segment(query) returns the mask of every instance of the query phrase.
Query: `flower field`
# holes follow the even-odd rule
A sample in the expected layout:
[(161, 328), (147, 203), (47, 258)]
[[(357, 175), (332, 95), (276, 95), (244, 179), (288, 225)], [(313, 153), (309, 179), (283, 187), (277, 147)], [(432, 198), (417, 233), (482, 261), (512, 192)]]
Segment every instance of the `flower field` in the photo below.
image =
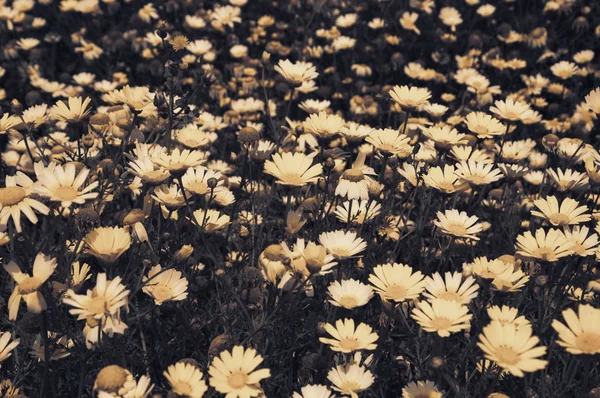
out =
[(0, 397), (267, 398), (520, 398), (600, 397), (600, 65), (595, 55), (600, 39), (600, 2), (577, 0), (0, 0)]

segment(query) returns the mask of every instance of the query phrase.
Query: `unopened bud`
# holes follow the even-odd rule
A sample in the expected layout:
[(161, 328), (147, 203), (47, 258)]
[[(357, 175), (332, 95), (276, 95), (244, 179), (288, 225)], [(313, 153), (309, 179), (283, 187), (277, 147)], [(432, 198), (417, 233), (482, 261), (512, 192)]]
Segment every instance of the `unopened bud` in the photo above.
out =
[(546, 149), (551, 150), (555, 148), (558, 143), (559, 139), (555, 134), (546, 134), (542, 139), (542, 143)]
[(182, 262), (186, 260), (193, 254), (194, 250), (194, 248), (190, 245), (184, 245), (175, 253), (174, 258), (175, 262)]

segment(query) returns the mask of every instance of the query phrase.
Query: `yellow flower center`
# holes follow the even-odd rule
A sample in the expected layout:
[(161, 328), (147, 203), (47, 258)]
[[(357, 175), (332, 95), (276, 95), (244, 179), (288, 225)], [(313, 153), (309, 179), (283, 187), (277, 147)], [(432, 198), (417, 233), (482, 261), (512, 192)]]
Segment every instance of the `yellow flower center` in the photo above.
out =
[(398, 285), (390, 285), (386, 290), (386, 292), (387, 296), (394, 300), (399, 301), (401, 301), (405, 299), (407, 294), (407, 290), (404, 286)]
[(554, 213), (549, 217), (549, 221), (553, 224), (559, 226), (565, 225), (569, 223), (570, 219), (568, 215), (560, 213)]
[(575, 343), (576, 347), (585, 353), (594, 354), (600, 352), (600, 333), (584, 332), (577, 336)]
[(23, 295), (29, 294), (34, 292), (37, 291), (42, 284), (43, 282), (38, 279), (34, 277), (28, 277), (28, 278), (24, 280), (18, 284), (19, 293)]
[(465, 228), (463, 224), (448, 224), (445, 228), (449, 234), (456, 236), (463, 236), (467, 235), (467, 228)]
[(343, 296), (338, 302), (342, 307), (349, 308), (353, 308), (357, 306), (358, 302), (355, 296), (349, 296)]
[(439, 182), (437, 185), (438, 189), (441, 191), (448, 193), (450, 192), (454, 192), (456, 189), (455, 185), (453, 183), (449, 182)]
[(240, 389), (247, 385), (248, 377), (246, 373), (241, 371), (239, 371), (232, 373), (228, 378), (228, 384), (234, 389)]
[(513, 348), (505, 346), (499, 346), (497, 352), (498, 359), (497, 363), (502, 364), (502, 363), (510, 365), (515, 365), (520, 361), (520, 357), (519, 353), (514, 350)]
[(188, 190), (199, 195), (201, 195), (209, 192), (209, 190), (208, 186), (205, 182), (201, 181), (200, 182), (194, 181), (195, 182), (190, 182), (186, 188)]
[(359, 341), (355, 338), (345, 338), (339, 341), (341, 342), (339, 343), (340, 347), (346, 350), (353, 351), (357, 350), (360, 346)]
[(286, 174), (282, 174), (280, 180), (283, 184), (288, 185), (300, 186), (305, 184), (306, 183), (303, 177), (298, 173), (284, 173)]
[(485, 177), (480, 175), (471, 175), (467, 177), (469, 182), (473, 185), (482, 185), (486, 183), (487, 182)]
[(173, 386), (173, 392), (181, 396), (186, 396), (186, 397), (191, 395), (193, 391), (193, 389), (190, 383), (183, 381), (178, 381), (176, 385)]
[(168, 286), (160, 285), (156, 285), (151, 288), (151, 292), (153, 297), (158, 301), (165, 301), (171, 299), (173, 296), (172, 289)]
[(104, 314), (108, 311), (108, 307), (106, 302), (104, 298), (102, 297), (95, 297), (89, 302), (87, 306), (87, 310), (91, 313), (100, 315)]
[(166, 174), (161, 170), (153, 170), (155, 171), (150, 171), (145, 173), (139, 176), (145, 181), (148, 182), (161, 182), (168, 178), (168, 175)]
[(71, 201), (78, 197), (78, 191), (74, 188), (71, 186), (63, 186), (58, 188), (54, 191), (54, 195), (58, 200), (63, 201)]
[(431, 320), (431, 327), (437, 330), (444, 330), (448, 329), (451, 325), (452, 324), (450, 320), (444, 317), (439, 317)]
[(341, 177), (343, 179), (352, 182), (359, 182), (363, 181), (364, 177), (364, 174), (361, 169), (357, 168), (351, 168), (351, 169), (344, 171), (344, 172)]
[(535, 257), (545, 261), (547, 261), (555, 257), (555, 254), (553, 250), (549, 248), (539, 248), (532, 253)]
[(0, 205), (5, 206), (12, 206), (17, 204), (21, 202), (27, 195), (26, 191), (22, 187), (13, 187), (0, 188)]
[(451, 292), (447, 291), (443, 293), (437, 296), (439, 297), (437, 298), (449, 301), (455, 301), (461, 303), (462, 303), (462, 299), (460, 295), (456, 292)]
[(347, 381), (341, 386), (341, 390), (345, 392), (351, 392), (360, 391), (361, 389), (361, 387), (359, 383), (352, 381)]

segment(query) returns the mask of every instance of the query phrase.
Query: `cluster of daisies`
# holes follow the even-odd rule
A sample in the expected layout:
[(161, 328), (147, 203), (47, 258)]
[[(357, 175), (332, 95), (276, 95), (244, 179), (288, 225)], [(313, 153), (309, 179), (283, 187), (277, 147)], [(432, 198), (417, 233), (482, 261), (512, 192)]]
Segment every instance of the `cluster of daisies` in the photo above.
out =
[(38, 0), (0, 0), (0, 375), (1, 397), (289, 397), (293, 398), (374, 397), (591, 397), (600, 394), (600, 266), (600, 67), (593, 48), (600, 35), (600, 4), (578, 0), (515, 1), (245, 0)]

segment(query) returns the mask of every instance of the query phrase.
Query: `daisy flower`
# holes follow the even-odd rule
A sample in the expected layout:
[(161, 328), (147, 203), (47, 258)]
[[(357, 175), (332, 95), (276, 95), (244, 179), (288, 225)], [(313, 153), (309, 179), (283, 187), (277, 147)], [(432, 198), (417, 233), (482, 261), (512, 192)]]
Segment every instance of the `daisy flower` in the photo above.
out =
[(40, 313), (46, 309), (47, 305), (43, 295), (39, 290), (50, 277), (54, 271), (57, 265), (56, 259), (38, 252), (33, 263), (33, 273), (30, 275), (23, 273), (15, 261), (11, 261), (7, 264), (4, 264), (4, 268), (10, 275), (16, 284), (8, 301), (9, 315), (9, 320), (16, 320), (21, 300), (25, 301), (27, 307), (27, 311), (33, 313)]
[(487, 309), (487, 313), (491, 320), (491, 321), (498, 322), (502, 324), (508, 324), (506, 323), (514, 324), (518, 327), (525, 326), (529, 326), (532, 324), (523, 316), (518, 316), (518, 309), (503, 305), (502, 307), (498, 306), (492, 306)]
[(410, 156), (413, 151), (413, 146), (410, 145), (410, 137), (401, 133), (397, 130), (387, 128), (385, 129), (377, 129), (372, 131), (368, 136), (365, 141), (373, 145), (376, 150), (385, 156), (396, 156), (400, 159), (404, 159)]
[(86, 295), (80, 295), (71, 290), (67, 294), (63, 302), (68, 305), (75, 308), (68, 311), (73, 315), (77, 315), (79, 320), (89, 317), (99, 320), (116, 315), (122, 307), (126, 307), (128, 302), (127, 296), (129, 292), (121, 282), (121, 278), (117, 277), (112, 280), (107, 280), (105, 273), (97, 274), (96, 285), (93, 290), (87, 290)]
[(469, 159), (469, 160), (456, 164), (456, 175), (461, 179), (473, 186), (477, 186), (488, 185), (501, 179), (504, 177), (502, 173), (499, 169), (495, 169), (493, 164), (490, 164), (478, 162)]
[[(220, 172), (207, 169), (207, 167), (199, 166), (195, 168), (189, 168), (183, 176), (182, 181), (184, 188), (188, 191), (196, 195), (203, 195), (211, 192), (211, 188), (215, 190), (220, 189), (224, 184), (223, 176)], [(216, 185), (212, 188), (209, 187), (208, 182), (211, 178), (216, 181)]]
[(460, 133), (454, 128), (451, 126), (445, 125), (443, 126), (434, 126), (427, 128), (423, 129), (423, 135), (428, 138), (434, 142), (437, 148), (442, 149), (448, 149), (456, 145), (463, 145), (467, 143), (467, 135)]
[(348, 309), (352, 309), (366, 305), (373, 296), (373, 289), (359, 281), (352, 279), (345, 279), (340, 282), (336, 281), (331, 284), (328, 289), (328, 294), (330, 298), (329, 302), (336, 307), (342, 307)]
[(313, 80), (317, 78), (319, 74), (316, 70), (316, 68), (312, 63), (300, 61), (293, 63), (289, 60), (280, 60), (274, 69), (289, 82), (295, 85), (299, 85), (306, 81)]
[(369, 277), (369, 281), (372, 285), (375, 292), (379, 294), (382, 300), (390, 300), (396, 302), (403, 302), (409, 300), (416, 299), (423, 291), (427, 283), (424, 279), (424, 275), (419, 271), (413, 272), (413, 268), (405, 264), (395, 263), (391, 264), (387, 263), (378, 265), (373, 269), (373, 273)]
[(115, 263), (122, 254), (127, 251), (131, 244), (131, 237), (126, 229), (115, 226), (116, 227), (100, 227), (93, 230), (86, 235), (83, 240), (87, 248), (87, 252), (93, 256), (109, 264)]
[(480, 239), (474, 235), (482, 231), (483, 227), (481, 223), (476, 222), (480, 219), (476, 216), (468, 216), (466, 212), (460, 212), (454, 208), (450, 210), (446, 210), (444, 213), (440, 212), (437, 213), (437, 220), (434, 220), (434, 224), (444, 233), (459, 238), (466, 238), (476, 240)]
[[(597, 115), (600, 114), (600, 87), (599, 87), (589, 93), (585, 98), (585, 105), (589, 110)], [(0, 124), (1, 126), (1, 121)]]
[(332, 389), (352, 398), (358, 398), (358, 393), (366, 390), (373, 384), (374, 380), (373, 374), (364, 367), (360, 366), (356, 364), (346, 366), (338, 365), (329, 371), (327, 378), (333, 384)]
[(330, 139), (339, 133), (346, 123), (343, 118), (336, 114), (330, 115), (323, 111), (322, 111), (317, 114), (311, 114), (302, 124), (306, 133), (309, 133), (320, 139)]
[(600, 309), (595, 308), (587, 304), (579, 304), (577, 313), (572, 309), (567, 309), (561, 312), (566, 325), (554, 318), (552, 326), (558, 334), (559, 339), (558, 344), (565, 348), (570, 354), (577, 355), (585, 354), (594, 355), (600, 353)]
[(469, 186), (463, 181), (462, 181), (456, 173), (455, 167), (449, 164), (445, 164), (443, 169), (438, 166), (430, 168), (425, 175), (422, 176), (425, 186), (435, 189), (447, 194), (465, 190)]
[(70, 97), (68, 100), (68, 105), (63, 101), (59, 101), (50, 109), (50, 117), (55, 120), (74, 123), (81, 120), (90, 113), (89, 105), (91, 101), (90, 97), (83, 98), (81, 97)]
[(360, 323), (355, 329), (355, 324), (353, 319), (346, 318), (345, 320), (337, 320), (335, 326), (327, 323), (323, 326), (332, 338), (328, 338), (320, 337), (319, 341), (330, 346), (333, 351), (345, 353), (349, 353), (361, 350), (374, 350), (378, 346), (375, 343), (379, 337), (368, 324)]
[(362, 152), (358, 154), (356, 161), (353, 164), (352, 168), (344, 171), (340, 177), (335, 191), (335, 195), (347, 198), (349, 200), (359, 199), (363, 200), (367, 200), (369, 197), (368, 189), (370, 184), (374, 181), (369, 175), (375, 175), (374, 170), (364, 164), (366, 157), (367, 156)]
[(318, 181), (322, 174), (323, 169), (321, 164), (313, 164), (313, 160), (317, 153), (316, 152), (310, 155), (306, 155), (299, 152), (293, 153), (285, 152), (281, 154), (276, 153), (272, 156), (272, 160), (266, 161), (264, 165), (264, 172), (276, 178), (278, 184), (298, 187)]
[(446, 272), (444, 278), (437, 272), (430, 277), (427, 276), (424, 296), (430, 301), (441, 299), (451, 301), (455, 301), (462, 304), (468, 304), (473, 299), (477, 297), (479, 287), (473, 277), (467, 277), (463, 279), (461, 272)]
[(207, 209), (206, 211), (202, 209), (198, 209), (192, 213), (197, 224), (207, 232), (213, 232), (223, 228), (230, 224), (230, 216), (222, 213), (217, 210), (211, 209)]
[(362, 200), (353, 200), (351, 201), (346, 201), (336, 207), (335, 213), (336, 217), (340, 222), (345, 223), (349, 221), (354, 224), (362, 224), (368, 221), (372, 220), (380, 214), (381, 206), (380, 204), (374, 201)]
[(592, 232), (588, 237), (589, 229), (587, 226), (573, 226), (572, 228), (566, 227), (564, 229), (564, 233), (566, 240), (572, 244), (570, 249), (574, 255), (583, 257), (595, 255), (598, 248), (599, 243), (597, 234)]
[(402, 398), (442, 398), (443, 396), (442, 392), (440, 392), (434, 382), (430, 381), (418, 381), (409, 383), (402, 389)]
[(533, 372), (543, 369), (547, 366), (548, 362), (539, 358), (546, 353), (546, 346), (536, 346), (539, 342), (539, 338), (532, 335), (532, 329), (528, 327), (517, 327), (517, 325), (509, 323), (491, 322), (488, 326), (484, 327), (483, 331), (479, 336), (478, 346), (484, 353), (485, 358), (496, 363), (500, 367), (517, 377), (523, 377), (525, 372)]
[(504, 272), (496, 277), (492, 281), (492, 289), (497, 291), (513, 293), (514, 292), (518, 292), (529, 281), (530, 277), (524, 273), (519, 269), (515, 270), (513, 266), (508, 266)]
[(356, 232), (350, 231), (336, 230), (338, 231), (324, 232), (319, 236), (319, 242), (327, 249), (328, 253), (332, 255), (338, 260), (349, 258), (357, 255), (366, 249), (367, 243), (360, 237), (358, 237)]
[(294, 392), (291, 398), (334, 398), (334, 396), (327, 386), (321, 385), (307, 385), (300, 388), (300, 393)]
[(209, 383), (218, 392), (226, 395), (230, 398), (239, 398), (256, 397), (262, 394), (262, 390), (259, 383), (264, 379), (269, 378), (271, 374), (269, 369), (256, 369), (263, 361), (262, 356), (256, 354), (256, 350), (251, 348), (245, 349), (241, 346), (236, 346), (230, 351), (222, 351), (218, 356), (213, 359), (209, 369), (210, 378)]
[(472, 315), (468, 313), (468, 307), (456, 301), (449, 301), (440, 299), (436, 299), (430, 303), (426, 301), (421, 301), (413, 310), (411, 316), (424, 330), (431, 333), (435, 332), (441, 337), (449, 337), (451, 333), (456, 333), (462, 330), (470, 330), (470, 322)]
[(170, 210), (175, 210), (185, 205), (185, 199), (178, 184), (170, 184), (172, 185), (163, 184), (153, 189), (152, 198), (165, 207)]
[(16, 126), (22, 123), (19, 117), (15, 115), (9, 115), (8, 113), (4, 113), (0, 119), (0, 135), (4, 135), (7, 131)]
[(392, 99), (404, 109), (410, 111), (422, 105), (427, 104), (432, 95), (430, 91), (426, 88), (399, 86), (396, 85), (391, 89), (389, 93)]
[(46, 215), (51, 211), (46, 205), (30, 197), (35, 183), (26, 175), (18, 170), (15, 176), (6, 176), (6, 187), (0, 189), (0, 227), (5, 229), (11, 217), (18, 233), (22, 233), (21, 217), (22, 212), (32, 224), (37, 224), (38, 218), (35, 213)]
[(90, 192), (99, 186), (99, 182), (95, 181), (81, 190), (90, 172), (88, 168), (82, 168), (76, 175), (76, 165), (73, 163), (69, 163), (64, 166), (53, 164), (53, 166), (46, 168), (38, 175), (38, 180), (33, 187), (34, 192), (53, 201), (61, 202), (61, 206), (65, 208), (70, 207), (72, 203), (83, 204), (89, 199), (97, 198), (98, 192)]
[(185, 171), (191, 167), (195, 167), (205, 163), (208, 157), (206, 152), (195, 150), (191, 150), (187, 149), (181, 150), (179, 148), (175, 148), (170, 154), (166, 153), (161, 153), (157, 156), (152, 158), (151, 160), (160, 167), (172, 173), (182, 175)]
[(499, 100), (495, 102), (494, 106), (490, 107), (490, 111), (495, 114), (502, 119), (506, 120), (510, 122), (521, 121), (529, 117), (532, 111), (528, 104), (518, 101), (514, 101), (510, 98), (505, 101)]
[(527, 259), (534, 259), (549, 262), (555, 262), (559, 259), (573, 254), (572, 248), (574, 244), (567, 240), (564, 233), (557, 229), (549, 229), (547, 233), (544, 229), (540, 228), (535, 231), (535, 238), (530, 231), (526, 231), (524, 234), (520, 234), (517, 238), (517, 254)]
[(182, 276), (181, 272), (174, 269), (169, 269), (163, 270), (159, 263), (151, 268), (147, 275), (142, 280), (144, 286), (142, 290), (154, 299), (156, 305), (160, 305), (165, 302), (170, 301), (180, 301), (186, 299), (188, 294), (187, 290), (188, 286), (188, 282), (186, 278)]
[(173, 393), (188, 398), (202, 398), (208, 389), (206, 383), (203, 379), (203, 373), (194, 365), (182, 361), (169, 366), (163, 373), (169, 384)]
[(12, 351), (20, 344), (20, 339), (15, 339), (11, 342), (12, 335), (11, 332), (2, 332), (0, 335), (0, 363), (7, 359), (12, 355), (11, 351)]
[(168, 171), (156, 165), (148, 155), (128, 162), (127, 171), (139, 178), (145, 183), (158, 184), (166, 180), (170, 175)]
[(551, 178), (551, 180), (556, 188), (560, 191), (563, 192), (582, 189), (587, 187), (589, 183), (589, 179), (587, 175), (583, 173), (578, 172), (571, 169), (565, 169), (565, 172), (561, 169), (553, 170), (555, 169), (548, 169), (548, 174)]
[(591, 219), (591, 215), (585, 214), (588, 210), (587, 205), (579, 206), (579, 202), (573, 199), (566, 197), (559, 205), (557, 198), (554, 196), (548, 196), (545, 198), (541, 198), (534, 201), (533, 205), (539, 209), (539, 211), (534, 210), (530, 213), (535, 216), (543, 218), (549, 221), (553, 226), (560, 226), (578, 224), (586, 222)]

